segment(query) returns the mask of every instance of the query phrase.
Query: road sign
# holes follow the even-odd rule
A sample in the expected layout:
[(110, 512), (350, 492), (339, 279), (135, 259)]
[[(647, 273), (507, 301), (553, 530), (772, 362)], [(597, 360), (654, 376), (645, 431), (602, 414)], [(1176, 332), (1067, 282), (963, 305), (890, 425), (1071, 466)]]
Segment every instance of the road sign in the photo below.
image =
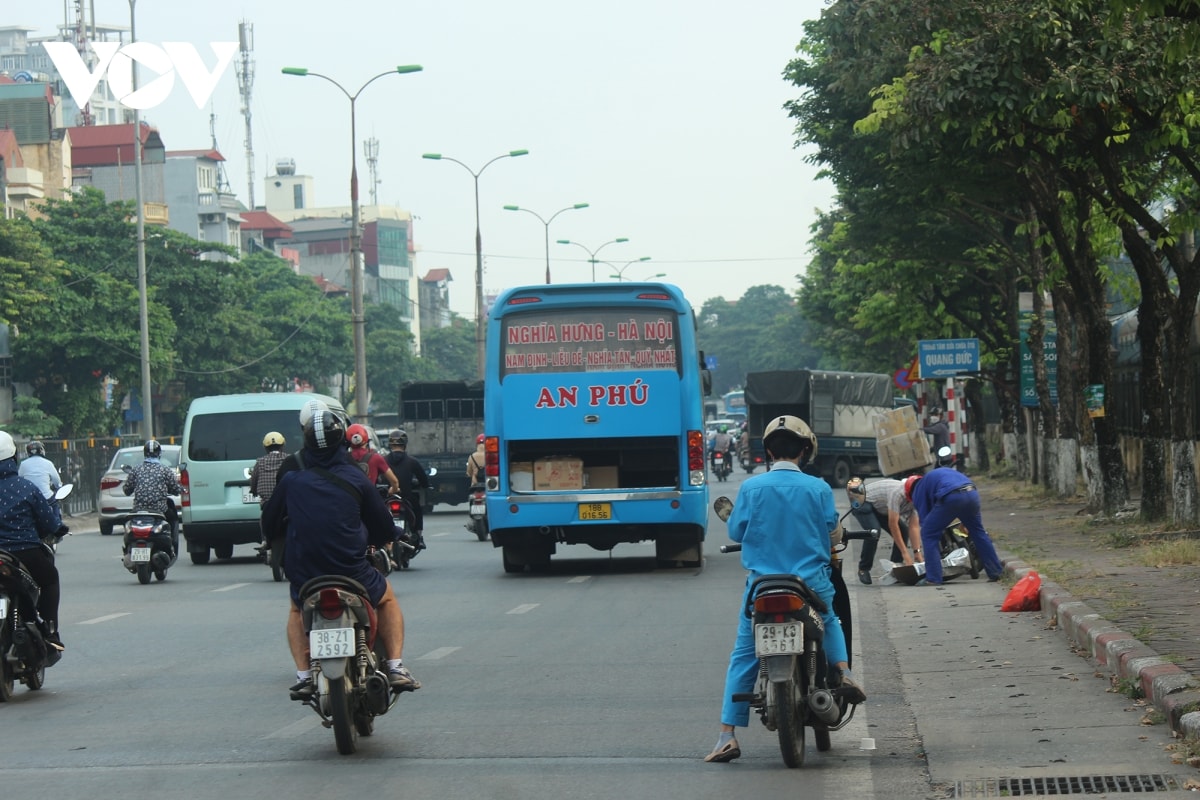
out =
[(710, 370), (715, 370), (718, 366), (718, 360), (716, 356), (712, 355), (706, 355), (705, 358), (705, 367)]
[(979, 340), (975, 338), (964, 339), (921, 340), (918, 344), (918, 354), (921, 379), (927, 379), (953, 377), (960, 374), (979, 371)]

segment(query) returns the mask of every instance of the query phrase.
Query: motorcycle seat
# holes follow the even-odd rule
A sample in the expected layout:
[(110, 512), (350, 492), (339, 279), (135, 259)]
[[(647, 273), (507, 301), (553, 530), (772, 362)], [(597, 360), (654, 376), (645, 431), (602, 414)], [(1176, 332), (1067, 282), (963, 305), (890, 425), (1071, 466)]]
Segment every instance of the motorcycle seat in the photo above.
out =
[(298, 589), (301, 600), (325, 588), (340, 588), (366, 598), (370, 597), (367, 590), (361, 583), (349, 577), (337, 575), (321, 575), (307, 581)]

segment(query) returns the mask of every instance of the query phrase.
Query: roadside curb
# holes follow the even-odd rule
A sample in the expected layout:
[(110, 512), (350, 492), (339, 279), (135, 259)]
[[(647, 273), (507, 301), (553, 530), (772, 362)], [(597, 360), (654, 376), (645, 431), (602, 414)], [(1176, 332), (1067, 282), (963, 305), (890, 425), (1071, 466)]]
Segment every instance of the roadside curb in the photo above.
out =
[[(1093, 661), (1120, 681), (1136, 683), (1149, 703), (1166, 718), (1173, 732), (1189, 739), (1200, 738), (1200, 681), (1101, 616), (1086, 604), (1077, 600), (1061, 586), (1041, 576), (1040, 604), (1043, 612), (1048, 612), (1073, 645), (1086, 650)], [(1005, 571), (1015, 582), (1035, 569), (1023, 561), (1000, 553)]]

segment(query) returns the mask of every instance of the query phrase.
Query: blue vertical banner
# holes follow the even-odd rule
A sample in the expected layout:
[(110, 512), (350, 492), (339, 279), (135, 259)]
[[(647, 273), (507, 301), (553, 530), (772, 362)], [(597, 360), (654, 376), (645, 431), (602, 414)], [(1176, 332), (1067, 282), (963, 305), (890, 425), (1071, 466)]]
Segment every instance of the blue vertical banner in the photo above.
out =
[[(1020, 377), (1021, 405), (1025, 407), (1035, 407), (1039, 406), (1035, 384), (1033, 355), (1028, 345), (1028, 332), (1034, 313), (1022, 311), (1019, 319), (1020, 353), (1021, 360)], [(1049, 387), (1050, 400), (1053, 405), (1057, 405), (1057, 331), (1052, 309), (1047, 309), (1044, 314), (1044, 328), (1042, 358), (1045, 362)]]

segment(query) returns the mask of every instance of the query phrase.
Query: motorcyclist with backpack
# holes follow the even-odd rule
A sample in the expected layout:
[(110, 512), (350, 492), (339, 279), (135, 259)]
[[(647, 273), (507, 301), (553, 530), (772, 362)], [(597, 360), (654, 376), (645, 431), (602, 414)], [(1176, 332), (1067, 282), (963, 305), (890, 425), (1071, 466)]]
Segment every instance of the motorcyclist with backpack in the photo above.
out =
[(378, 485), (380, 475), (385, 479), (389, 487), (389, 494), (399, 494), (399, 486), (396, 476), (385, 458), (369, 448), (369, 433), (363, 425), (354, 424), (347, 427), (346, 436), (350, 449), (351, 460), (367, 475), (369, 481), (374, 485)]
[(411, 507), (414, 519), (413, 526), (415, 545), (418, 549), (426, 549), (423, 537), (423, 511), (419, 489), (428, 489), (430, 485), (429, 477), (424, 468), (416, 458), (408, 454), (406, 450), (408, 441), (407, 433), (401, 429), (396, 429), (389, 434), (389, 452), (386, 459), (399, 484), (400, 495)]

